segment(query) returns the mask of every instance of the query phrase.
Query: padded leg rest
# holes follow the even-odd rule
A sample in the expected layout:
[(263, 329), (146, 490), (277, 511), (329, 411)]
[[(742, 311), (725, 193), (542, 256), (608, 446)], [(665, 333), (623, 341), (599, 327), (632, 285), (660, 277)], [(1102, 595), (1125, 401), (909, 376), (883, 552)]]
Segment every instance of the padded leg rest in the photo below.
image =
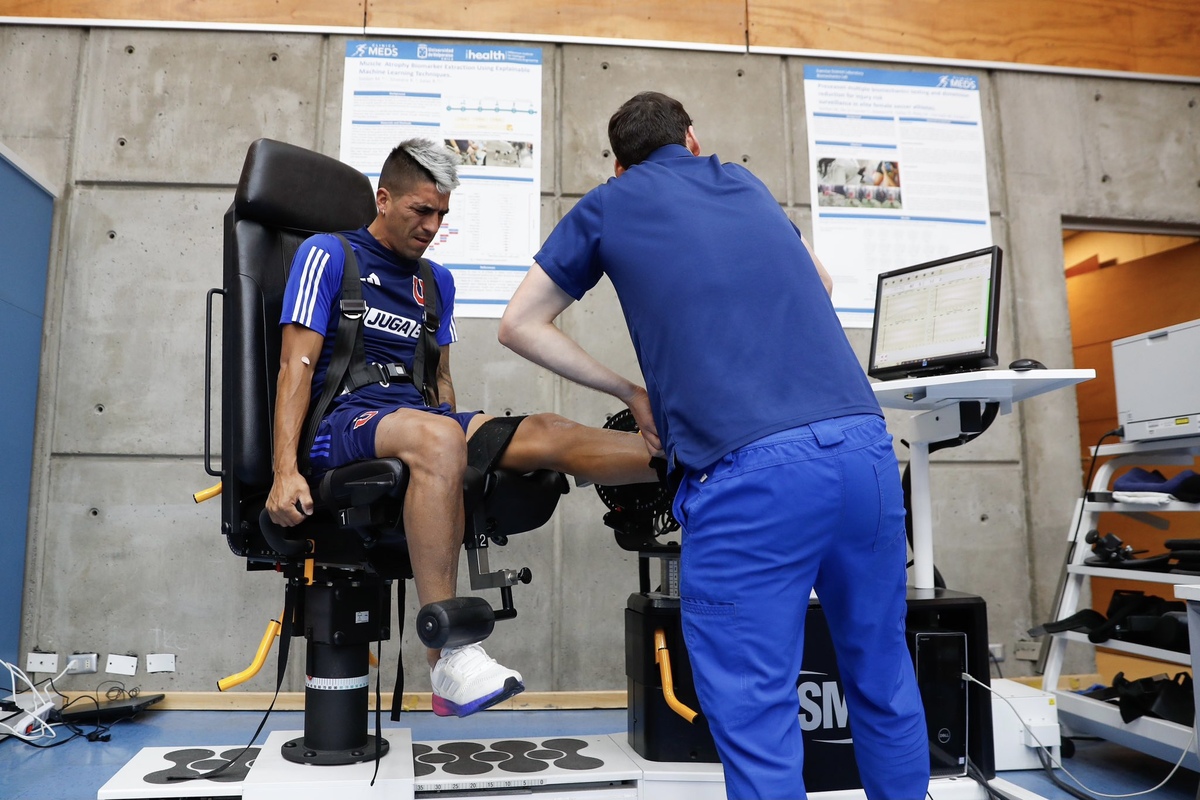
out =
[(546, 523), (553, 513), (560, 497), (569, 491), (569, 485), (564, 474), (551, 470), (538, 470), (527, 474), (523, 474), (508, 470), (499, 469), (490, 474), (483, 510), (485, 516), (488, 536), (499, 543), (509, 535), (534, 529)]

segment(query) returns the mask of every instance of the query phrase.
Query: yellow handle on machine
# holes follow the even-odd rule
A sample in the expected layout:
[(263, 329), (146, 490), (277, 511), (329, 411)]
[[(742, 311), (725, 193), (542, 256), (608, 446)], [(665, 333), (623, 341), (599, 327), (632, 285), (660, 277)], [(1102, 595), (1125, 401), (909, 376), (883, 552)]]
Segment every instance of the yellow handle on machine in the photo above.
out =
[[(218, 690), (224, 691), (247, 681), (255, 676), (261, 669), (267, 657), (274, 639), (280, 634), (281, 624), (275, 620), (271, 620), (268, 625), (251, 665), (242, 671), (218, 681)], [(371, 667), (378, 668), (379, 663), (374, 653), (368, 651), (368, 659)]]
[(280, 634), (282, 624), (273, 618), (268, 624), (262, 640), (250, 666), (240, 672), (220, 680), (217, 685), (221, 692), (240, 684), (254, 677), (260, 670), (265, 662), (274, 639)]
[(209, 488), (193, 494), (194, 502), (198, 504), (221, 494), (223, 485), (220, 481), (219, 483)]
[(655, 651), (655, 660), (659, 668), (664, 697), (669, 707), (688, 722), (692, 723), (698, 713), (677, 699), (674, 693), (670, 662), (670, 657), (666, 642), (664, 630), (656, 629), (654, 637)]

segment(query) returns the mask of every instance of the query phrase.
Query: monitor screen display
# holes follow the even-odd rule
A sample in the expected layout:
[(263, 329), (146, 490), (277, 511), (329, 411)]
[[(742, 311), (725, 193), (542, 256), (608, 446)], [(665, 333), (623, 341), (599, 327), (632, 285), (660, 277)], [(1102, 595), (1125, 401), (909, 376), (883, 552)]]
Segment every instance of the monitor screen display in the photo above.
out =
[(1002, 253), (999, 247), (992, 247), (879, 274), (878, 278), (868, 375), (883, 380), (915, 376), (974, 370), (996, 366), (996, 338)]

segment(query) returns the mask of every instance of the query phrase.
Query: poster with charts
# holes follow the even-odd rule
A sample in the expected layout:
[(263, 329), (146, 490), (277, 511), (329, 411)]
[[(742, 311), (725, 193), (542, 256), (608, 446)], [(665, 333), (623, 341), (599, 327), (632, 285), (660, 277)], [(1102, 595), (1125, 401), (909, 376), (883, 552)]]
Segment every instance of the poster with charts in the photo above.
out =
[(422, 137), (443, 143), (459, 161), (460, 186), (451, 196), (450, 209), (439, 234), (424, 255), (450, 269), (456, 282), (456, 317), (500, 317), (540, 245), (541, 70), (542, 50), (501, 45), (455, 45), (409, 42), (349, 41), (346, 48), (342, 106), (340, 159), (365, 173), (376, 186), (381, 165), (392, 148), (407, 138)]
[(804, 70), (814, 248), (834, 280), (833, 302), (844, 327), (871, 327), (878, 273), (993, 245), (989, 213), (985, 150), (978, 79), (972, 75), (815, 66), (809, 65)]

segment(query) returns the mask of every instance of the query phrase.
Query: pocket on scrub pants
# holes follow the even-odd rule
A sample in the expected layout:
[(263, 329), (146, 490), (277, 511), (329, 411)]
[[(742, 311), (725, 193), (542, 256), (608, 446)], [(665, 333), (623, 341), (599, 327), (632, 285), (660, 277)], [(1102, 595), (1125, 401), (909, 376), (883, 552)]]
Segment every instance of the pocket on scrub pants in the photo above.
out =
[(880, 551), (893, 545), (905, 532), (905, 516), (903, 492), (894, 453), (889, 453), (874, 463), (880, 504), (878, 525), (873, 550)]

